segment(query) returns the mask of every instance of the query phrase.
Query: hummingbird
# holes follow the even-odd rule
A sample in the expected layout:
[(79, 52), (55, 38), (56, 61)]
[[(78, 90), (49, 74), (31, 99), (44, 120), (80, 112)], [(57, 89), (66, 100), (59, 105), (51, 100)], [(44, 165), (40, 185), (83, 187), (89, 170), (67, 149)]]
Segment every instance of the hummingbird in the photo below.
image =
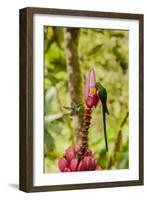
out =
[(102, 104), (102, 108), (103, 120), (104, 133), (105, 143), (107, 153), (108, 151), (108, 145), (107, 138), (106, 123), (106, 114), (110, 114), (109, 113), (107, 106), (107, 91), (105, 87), (101, 84), (98, 82), (97, 81), (96, 86), (98, 95), (100, 100)]

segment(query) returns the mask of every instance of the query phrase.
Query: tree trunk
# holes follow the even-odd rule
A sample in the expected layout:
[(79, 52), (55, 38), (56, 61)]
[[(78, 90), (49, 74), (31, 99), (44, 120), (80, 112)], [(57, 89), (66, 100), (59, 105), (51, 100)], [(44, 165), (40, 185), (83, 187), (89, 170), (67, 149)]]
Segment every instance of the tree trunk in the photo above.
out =
[(67, 67), (67, 71), (69, 79), (68, 85), (71, 98), (71, 103), (75, 103), (76, 105), (80, 104), (80, 112), (73, 116), (73, 125), (75, 136), (75, 144), (79, 144), (80, 142), (80, 132), (82, 128), (84, 120), (84, 108), (83, 97), (82, 76), (79, 62), (78, 51), (78, 43), (79, 29), (73, 28), (64, 28), (64, 32), (65, 48), (65, 52)]

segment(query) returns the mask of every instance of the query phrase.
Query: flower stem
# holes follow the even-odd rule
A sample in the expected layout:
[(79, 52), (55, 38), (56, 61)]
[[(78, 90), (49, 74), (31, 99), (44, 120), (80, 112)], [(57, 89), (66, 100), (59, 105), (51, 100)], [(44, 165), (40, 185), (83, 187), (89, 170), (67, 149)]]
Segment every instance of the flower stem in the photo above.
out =
[(90, 126), (91, 120), (91, 118), (92, 108), (87, 107), (86, 109), (85, 116), (85, 121), (84, 126), (81, 133), (81, 139), (83, 152), (83, 154), (88, 147), (88, 131)]

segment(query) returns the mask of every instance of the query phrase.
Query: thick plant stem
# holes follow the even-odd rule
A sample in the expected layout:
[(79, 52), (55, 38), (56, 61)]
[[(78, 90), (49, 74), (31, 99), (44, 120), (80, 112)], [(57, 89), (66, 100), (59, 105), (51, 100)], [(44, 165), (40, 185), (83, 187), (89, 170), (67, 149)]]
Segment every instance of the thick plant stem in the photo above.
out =
[(84, 120), (84, 108), (83, 97), (82, 76), (79, 62), (78, 51), (78, 43), (79, 29), (73, 28), (64, 28), (64, 35), (65, 51), (67, 67), (67, 71), (69, 79), (68, 83), (69, 89), (70, 94), (72, 103), (74, 103), (78, 105), (80, 105), (80, 112), (73, 116), (73, 124), (75, 136), (75, 144), (79, 144), (81, 142), (80, 139), (80, 132), (82, 128)]
[(119, 152), (122, 140), (122, 129), (125, 124), (127, 121), (129, 114), (129, 112), (127, 112), (123, 120), (122, 121), (120, 126), (118, 132), (115, 144), (114, 145), (114, 150), (112, 155), (109, 160), (108, 165), (108, 167), (106, 168), (111, 169), (111, 167), (115, 164), (117, 155), (118, 151)]
[(91, 116), (92, 108), (88, 108), (87, 106), (85, 116), (85, 123), (81, 133), (82, 144), (83, 154), (84, 152), (88, 147), (88, 132), (90, 125), (91, 120)]

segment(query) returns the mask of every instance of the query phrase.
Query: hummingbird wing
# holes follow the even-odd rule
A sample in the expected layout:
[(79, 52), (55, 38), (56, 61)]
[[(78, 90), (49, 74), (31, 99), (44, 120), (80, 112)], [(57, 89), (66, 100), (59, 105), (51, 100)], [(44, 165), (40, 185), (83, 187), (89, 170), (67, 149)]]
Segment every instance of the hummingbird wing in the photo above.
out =
[(107, 92), (105, 88), (103, 87), (100, 93), (100, 96), (101, 102), (105, 112), (108, 114), (109, 114), (108, 108), (107, 105)]
[(100, 98), (102, 104), (102, 108), (103, 122), (104, 132), (105, 144), (106, 150), (108, 153), (108, 145), (107, 138), (106, 123), (106, 113), (109, 114), (109, 112), (107, 106), (107, 92), (106, 88), (105, 88), (98, 82), (97, 84), (98, 94)]

